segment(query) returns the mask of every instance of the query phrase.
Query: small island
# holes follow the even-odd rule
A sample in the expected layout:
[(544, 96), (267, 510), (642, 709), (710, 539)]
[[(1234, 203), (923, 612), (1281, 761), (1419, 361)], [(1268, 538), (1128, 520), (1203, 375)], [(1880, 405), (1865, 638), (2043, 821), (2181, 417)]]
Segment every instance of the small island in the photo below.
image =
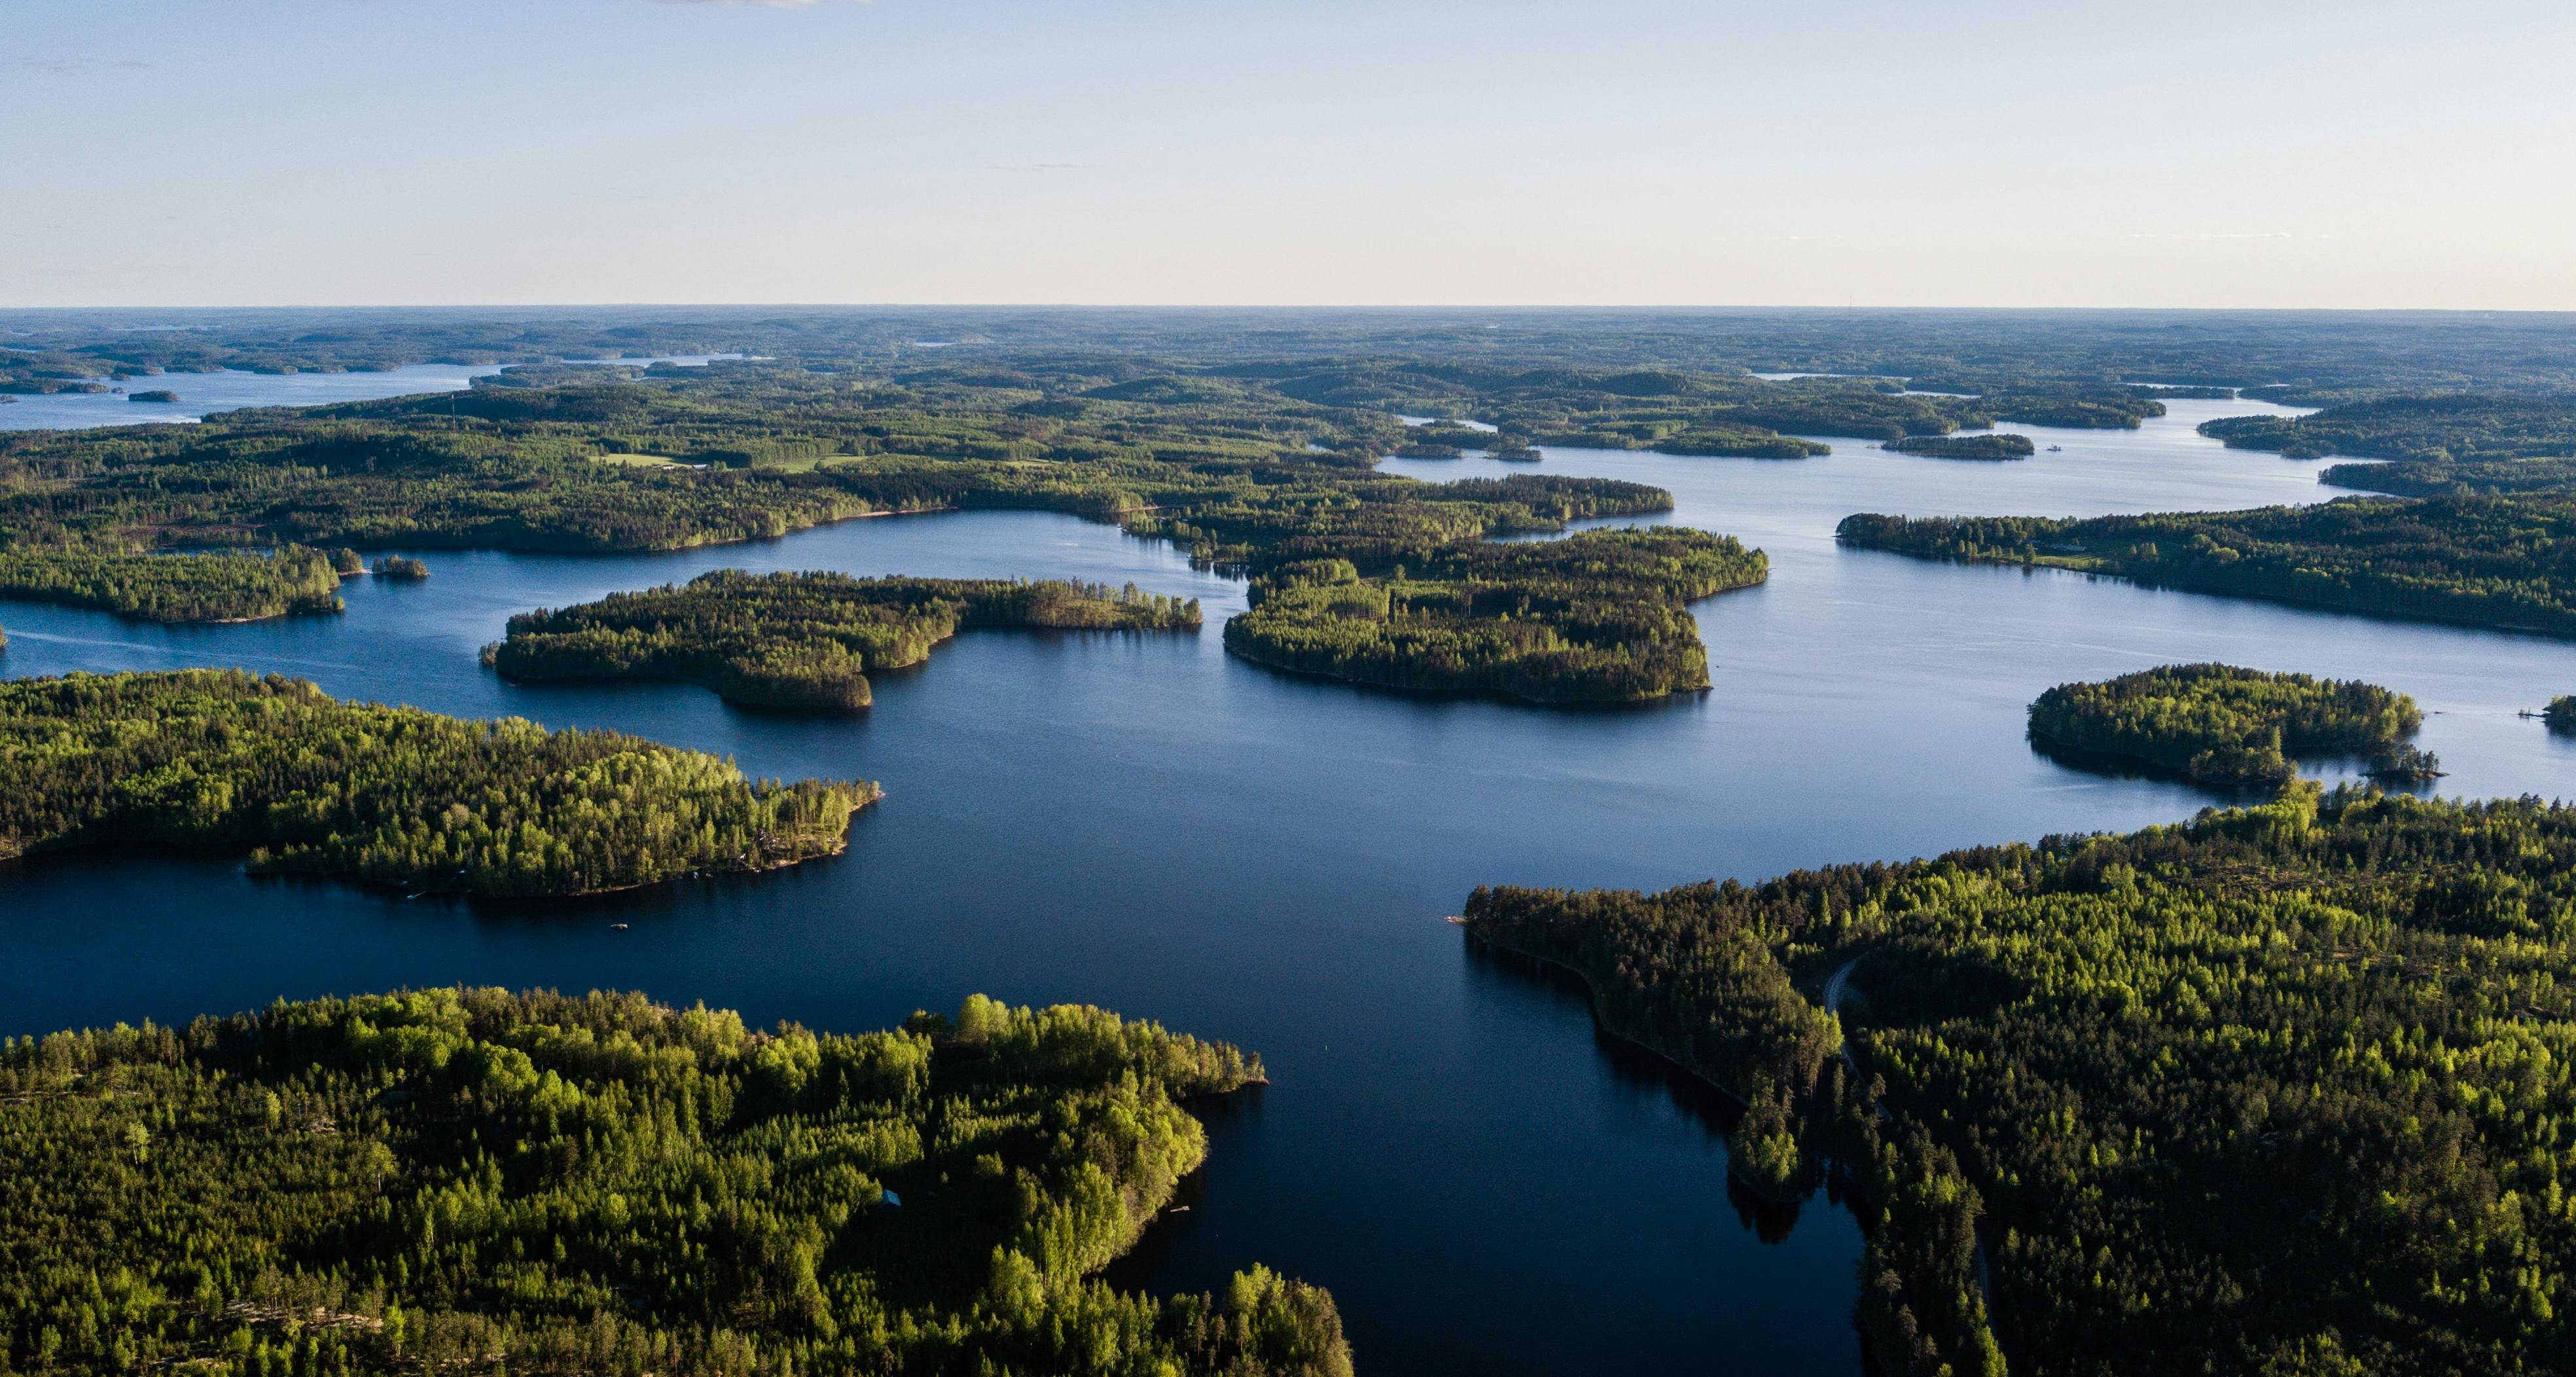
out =
[(149, 389), (128, 394), (128, 401), (136, 403), (165, 404), (177, 403), (181, 399), (176, 392), (166, 389)]
[(413, 891), (521, 898), (573, 896), (636, 887), (702, 872), (751, 872), (839, 853), (852, 817), (879, 795), (867, 781), (752, 782), (728, 761), (607, 731), (550, 731), (519, 718), (477, 723), (415, 709), (338, 701), (306, 681), (234, 671), (191, 670), (0, 681), (0, 759), (9, 762), (10, 788), (0, 792), (0, 857), (100, 844), (145, 842), (250, 845), (252, 870), (343, 875)]
[(1883, 449), (1918, 456), (1962, 460), (1997, 461), (2027, 459), (2036, 452), (2033, 441), (2028, 436), (2012, 433), (1986, 433), (1971, 435), (1918, 435), (1885, 442)]
[(395, 581), (420, 581), (429, 577), (430, 571), (424, 562), (416, 558), (397, 556), (381, 556), (373, 563), (373, 572), (379, 577)]
[(89, 1322), (46, 1327), (41, 1371), (233, 1373), (1064, 1373), (1350, 1377), (1351, 1356), (1331, 1294), (1254, 1265), (1216, 1295), (1120, 1293), (1096, 1275), (1131, 1248), (1209, 1151), (1206, 1131), (1184, 1105), (1262, 1081), (1259, 1057), (1085, 1005), (1017, 1009), (971, 994), (953, 1016), (917, 1013), (894, 1030), (838, 1035), (786, 1023), (762, 1032), (728, 1009), (668, 1007), (636, 993), (439, 988), (273, 1004), (257, 1012), (7, 1039), (0, 1064), (0, 1236), (46, 1244), (0, 1251), (0, 1287), (19, 1322), (81, 1313)]
[(2297, 776), (2288, 753), (2339, 750), (2377, 751), (2373, 774), (2419, 780), (2439, 773), (2435, 758), (2397, 743), (2421, 725), (2422, 713), (2410, 697), (2375, 685), (2205, 663), (2162, 667), (2102, 681), (2061, 684), (2044, 692), (2029, 708), (2029, 730), (2034, 740), (2092, 754), (2123, 758), (2178, 772), (2194, 782), (2228, 788), (2277, 787)]
[(2561, 734), (2576, 734), (2576, 695), (2562, 695), (2552, 699), (2539, 715), (2551, 732)]
[(2364, 777), (2385, 783), (2400, 784), (2414, 784), (2445, 776), (2438, 756), (2411, 744), (2399, 743), (2388, 747), (2373, 756)]
[(856, 710), (873, 702), (866, 671), (921, 663), (935, 645), (962, 630), (999, 629), (1139, 632), (1196, 630), (1202, 623), (1198, 602), (1139, 591), (1061, 581), (870, 579), (826, 572), (756, 574), (719, 569), (682, 585), (614, 595), (586, 605), (514, 616), (503, 641), (485, 649), (485, 661), (505, 677), (519, 680), (652, 679), (698, 684), (741, 706)]
[(1250, 589), (1251, 608), (1227, 622), (1224, 633), (1229, 652), (1276, 668), (1415, 692), (1486, 694), (1537, 703), (1566, 705), (1632, 702), (1708, 687), (1706, 653), (1686, 603), (1765, 581), (1768, 556), (1731, 538), (1681, 526), (1583, 532), (1554, 542), (1469, 542), (1417, 553), (1415, 562), (1369, 578), (1349, 559), (1317, 559), (1279, 563), (1256, 575)]

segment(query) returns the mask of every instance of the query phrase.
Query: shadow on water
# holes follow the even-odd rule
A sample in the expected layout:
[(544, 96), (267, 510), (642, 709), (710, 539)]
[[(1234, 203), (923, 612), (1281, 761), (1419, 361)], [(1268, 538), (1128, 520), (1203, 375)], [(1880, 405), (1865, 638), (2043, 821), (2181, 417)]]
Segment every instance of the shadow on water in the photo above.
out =
[[(1546, 992), (1555, 1008), (1579, 1012), (1591, 1022), (1594, 1049), (1612, 1087), (1632, 1099), (1661, 1101), (1681, 1120), (1694, 1125), (1720, 1153), (1729, 1153), (1728, 1141), (1746, 1108), (1724, 1091), (1665, 1056), (1608, 1029), (1597, 1019), (1589, 986), (1582, 977), (1566, 967), (1501, 948), (1470, 935), (1463, 942), (1466, 964), (1477, 977)], [(1788, 1241), (1813, 1190), (1796, 1202), (1775, 1201), (1750, 1190), (1730, 1171), (1721, 1171), (1727, 1198), (1743, 1228), (1768, 1245)], [(1843, 1195), (1838, 1183), (1829, 1188), (1831, 1203), (1842, 1204)]]
[[(1372, 699), (1403, 704), (1407, 709), (1453, 705), (1491, 706), (1498, 699), (1481, 692), (1392, 687), (1355, 680), (1329, 672), (1309, 671), (1242, 657), (1243, 664), (1286, 685), (1362, 700)], [(1568, 717), (1639, 717), (1690, 711), (1701, 707), (1711, 690), (1706, 687), (1680, 690), (1658, 698), (1607, 702), (1566, 702), (1508, 697), (1499, 700), (1517, 709), (1538, 711)]]
[[(1220, 1219), (1203, 1208), (1207, 1198), (1208, 1176), (1204, 1163), (1177, 1182), (1172, 1203), (1148, 1225), (1133, 1248), (1115, 1260), (1100, 1274), (1112, 1286), (1121, 1290), (1153, 1290), (1157, 1275), (1186, 1244), (1204, 1244), (1223, 1234)], [(1258, 1128), (1266, 1086), (1255, 1084), (1229, 1095), (1202, 1097), (1185, 1102), (1185, 1108), (1207, 1128), (1211, 1142)]]
[[(2262, 786), (2230, 786), (2197, 780), (2181, 769), (2124, 755), (2095, 751), (2062, 743), (2033, 732), (2025, 735), (2033, 756), (2056, 765), (2107, 779), (2143, 781), (2183, 785), (2207, 795), (2212, 807), (2235, 808), (2263, 805), (2276, 797), (2279, 790)], [(2433, 779), (2371, 779), (2365, 774), (2373, 762), (2371, 757), (2340, 750), (2304, 750), (2285, 753), (2311, 779), (2322, 773), (2328, 782), (2339, 777), (2377, 787), (2387, 793), (2429, 797), (2438, 793), (2438, 776)]]

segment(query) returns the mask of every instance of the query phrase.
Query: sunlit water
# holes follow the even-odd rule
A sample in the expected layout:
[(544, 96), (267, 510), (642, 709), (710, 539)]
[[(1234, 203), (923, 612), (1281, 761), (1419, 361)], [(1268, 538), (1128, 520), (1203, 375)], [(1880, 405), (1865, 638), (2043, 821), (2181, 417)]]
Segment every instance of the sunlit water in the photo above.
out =
[[(124, 391), (16, 395), (0, 405), (0, 430), (79, 429), (138, 424), (194, 422), (214, 413), (253, 407), (297, 407), (377, 400), (397, 396), (464, 390), (477, 378), (501, 372), (500, 365), (418, 364), (382, 371), (266, 373), (232, 370), (204, 373), (165, 373), (124, 380), (94, 379), (99, 385)], [(629, 357), (576, 361), (604, 365), (646, 365), (664, 361), (683, 367), (742, 356), (729, 353)], [(177, 395), (176, 402), (137, 402), (132, 393), (167, 390)]]
[[(635, 988), (836, 1030), (876, 1027), (979, 990), (1017, 1001), (1088, 1000), (1262, 1051), (1275, 1084), (1211, 1108), (1212, 1162), (1118, 1278), (1160, 1290), (1202, 1289), (1259, 1260), (1334, 1289), (1366, 1370), (1380, 1372), (1851, 1371), (1857, 1227), (1825, 1199), (1764, 1217), (1727, 1184), (1721, 1102), (1594, 1035), (1580, 990), (1471, 951), (1441, 919), (1479, 882), (1641, 887), (2180, 818), (2211, 800), (2180, 783), (2089, 774), (2036, 756), (2022, 735), (2027, 701), (2054, 682), (2197, 658), (2367, 678), (2413, 693), (2434, 713), (2420, 739), (2452, 769), (2446, 793), (2568, 795), (2576, 753), (2513, 713), (2576, 686), (2576, 658), (2563, 643), (2158, 592), (2078, 576), (1932, 564), (1834, 547), (1833, 524), (1851, 511), (2081, 514), (2322, 500), (2315, 464), (2222, 450), (2189, 428), (2252, 403), (2184, 403), (2140, 433), (2031, 431), (2064, 451), (2005, 465), (1911, 458), (1840, 440), (1829, 458), (1772, 462), (1550, 450), (1540, 471), (1632, 477), (1676, 492), (1674, 519), (1738, 534), (1772, 552), (1771, 583), (1701, 604), (1714, 690), (1648, 709), (1569, 713), (1471, 701), (1424, 701), (1273, 673), (1223, 656), (1216, 624), (1242, 605), (1239, 584), (1192, 571), (1173, 549), (1059, 515), (975, 513), (855, 521), (777, 541), (668, 555), (591, 559), (430, 552), (427, 584), (350, 583), (346, 615), (221, 628), (161, 628), (55, 608), (0, 603), (9, 675), (228, 663), (309, 676), (334, 693), (604, 727), (731, 754), (760, 774), (870, 776), (889, 789), (841, 858), (759, 878), (693, 882), (611, 899), (516, 907), (413, 901), (344, 882), (251, 880), (228, 854), (68, 854), (0, 868), (0, 1032), (235, 1009), (288, 997), (444, 982)], [(1195, 637), (962, 635), (916, 670), (878, 676), (876, 708), (856, 718), (751, 715), (690, 687), (507, 686), (474, 662), (508, 615), (729, 566), (1125, 580), (1206, 601), (1210, 625)], [(1473, 458), (1388, 464), (1437, 479), (1512, 467)]]

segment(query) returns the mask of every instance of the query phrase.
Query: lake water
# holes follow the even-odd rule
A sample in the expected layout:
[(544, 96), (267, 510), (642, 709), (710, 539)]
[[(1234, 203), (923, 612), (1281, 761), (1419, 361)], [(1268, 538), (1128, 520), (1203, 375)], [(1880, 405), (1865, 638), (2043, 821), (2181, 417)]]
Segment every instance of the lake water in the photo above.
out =
[[(1366, 1372), (1853, 1372), (1856, 1225), (1828, 1200), (1762, 1211), (1727, 1183), (1718, 1099), (1594, 1033), (1580, 990), (1473, 950), (1441, 919), (1479, 882), (1644, 887), (2182, 818), (2210, 800), (2176, 782), (2091, 775), (2036, 756), (2023, 737), (2024, 706), (2051, 683), (2196, 658), (2368, 678), (2415, 694), (2433, 714), (2419, 740), (2449, 764), (2446, 793), (2576, 794), (2576, 751), (2512, 714), (2576, 687), (2576, 653), (2562, 643), (2157, 592), (2068, 574), (1930, 564), (1834, 547), (1832, 526), (1850, 511), (2078, 514), (2322, 500), (2314, 463), (2225, 450), (2191, 433), (2197, 419), (2261, 409), (2250, 403), (2182, 403), (2140, 432), (2029, 432), (2064, 451), (2003, 465), (1912, 458), (1841, 440), (1825, 459), (1758, 461), (1551, 450), (1540, 470), (1632, 477), (1676, 492), (1674, 519), (1738, 534), (1772, 553), (1771, 583), (1700, 604), (1714, 690), (1646, 709), (1569, 713), (1470, 701), (1423, 701), (1273, 673), (1224, 656), (1216, 624), (1242, 605), (1240, 584), (1192, 571), (1176, 551), (1055, 514), (968, 513), (854, 521), (772, 542), (654, 556), (590, 559), (430, 552), (426, 584), (350, 583), (346, 615), (220, 628), (160, 628), (59, 608), (0, 603), (8, 675), (232, 663), (309, 676), (334, 693), (620, 729), (731, 755), (759, 774), (870, 776), (889, 789), (840, 858), (781, 872), (577, 902), (501, 907), (399, 897), (335, 881), (251, 879), (225, 854), (70, 854), (0, 867), (0, 1032), (235, 1009), (285, 997), (445, 982), (631, 988), (839, 1030), (878, 1027), (977, 990), (1016, 1001), (1091, 1001), (1263, 1052), (1275, 1084), (1209, 1109), (1212, 1161), (1117, 1279), (1161, 1290), (1201, 1289), (1258, 1260), (1333, 1288)], [(1204, 599), (1206, 631), (1151, 639), (970, 633), (877, 683), (874, 710), (849, 719), (749, 715), (691, 687), (506, 686), (474, 662), (510, 613), (729, 567), (1106, 579)], [(1388, 464), (1440, 480), (1508, 467), (1476, 459)]]
[[(308, 372), (269, 374), (232, 370), (204, 373), (165, 373), (116, 382), (103, 378), (96, 381), (128, 392), (21, 394), (0, 405), (0, 430), (75, 429), (137, 424), (194, 422), (218, 412), (254, 407), (295, 407), (336, 404), (466, 389), (475, 378), (499, 373), (501, 365), (420, 364), (373, 372)], [(574, 361), (605, 366), (669, 362), (679, 366), (701, 366), (714, 360), (740, 358), (738, 354), (691, 354)], [(165, 389), (179, 396), (175, 403), (132, 402), (130, 393)]]

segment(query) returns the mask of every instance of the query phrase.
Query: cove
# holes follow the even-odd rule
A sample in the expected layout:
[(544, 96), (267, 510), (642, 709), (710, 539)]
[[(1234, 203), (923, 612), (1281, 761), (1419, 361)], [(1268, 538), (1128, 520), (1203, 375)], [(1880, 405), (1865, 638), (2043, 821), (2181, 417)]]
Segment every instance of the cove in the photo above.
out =
[[(167, 851), (71, 853), (0, 867), (0, 1020), (9, 1032), (252, 1007), (273, 998), (447, 982), (631, 988), (829, 1028), (874, 1028), (978, 990), (1016, 1002), (1089, 1001), (1261, 1051), (1275, 1083), (1210, 1113), (1211, 1163), (1117, 1278), (1157, 1290), (1201, 1289), (1258, 1260), (1334, 1289), (1364, 1371), (1854, 1371), (1855, 1225), (1821, 1195), (1794, 1212), (1754, 1208), (1726, 1177), (1723, 1100), (1597, 1034), (1579, 986), (1469, 949), (1441, 918), (1480, 883), (1645, 887), (2185, 817), (2212, 797), (2174, 782), (2088, 774), (2035, 755), (2021, 734), (2024, 705), (2048, 684), (2191, 658), (2368, 678), (2417, 695), (2452, 794), (2569, 793), (2576, 753), (2512, 714), (2576, 685), (2576, 656), (2558, 642), (2229, 602), (2065, 574), (1939, 565), (1834, 547), (1832, 524), (1853, 510), (2075, 514), (2324, 500), (2314, 464), (2221, 449), (2189, 425), (2251, 403), (2182, 403), (2138, 433), (2029, 431), (2063, 452), (1999, 466), (1907, 457), (1840, 440), (1825, 459), (1762, 461), (1549, 450), (1540, 471), (1631, 477), (1675, 492), (1675, 519), (1738, 535), (1773, 555), (1770, 583), (1699, 605), (1714, 689), (1643, 709), (1572, 713), (1469, 701), (1425, 701), (1273, 673), (1224, 656), (1215, 624), (1242, 606), (1241, 585), (1190, 569), (1178, 551), (1063, 516), (995, 511), (853, 521), (771, 542), (611, 559), (430, 552), (427, 583), (351, 582), (346, 615), (216, 628), (161, 628), (68, 609), (0, 603), (5, 674), (231, 664), (308, 676), (333, 693), (603, 727), (732, 755), (754, 773), (864, 775), (888, 787), (840, 859), (769, 875), (532, 907), (413, 901), (344, 882), (249, 879), (231, 855)], [(1196, 638), (964, 634), (916, 669), (876, 677), (877, 707), (855, 719), (746, 714), (688, 686), (508, 686), (474, 663), (509, 614), (722, 568), (1083, 578), (1202, 598), (1211, 625)], [(1505, 469), (1473, 459), (1388, 464), (1436, 480)]]

